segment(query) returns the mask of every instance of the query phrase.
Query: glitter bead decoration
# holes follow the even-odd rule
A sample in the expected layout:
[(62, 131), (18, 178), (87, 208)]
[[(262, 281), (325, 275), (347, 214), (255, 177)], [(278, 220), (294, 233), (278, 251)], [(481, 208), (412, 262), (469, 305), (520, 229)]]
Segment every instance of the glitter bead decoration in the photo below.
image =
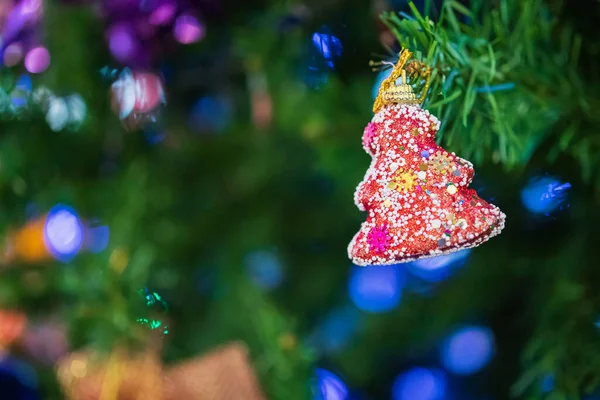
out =
[(376, 133), (376, 129), (375, 124), (369, 123), (366, 127), (364, 131), (362, 139), (363, 147), (368, 153), (372, 142), (374, 137)]
[[(475, 173), (471, 163), (445, 150), (436, 144), (435, 137), (441, 122), (418, 104), (404, 102), (400, 100), (394, 102), (386, 101), (384, 95), (384, 101), (380, 102), (372, 121), (368, 124), (363, 136), (363, 145), (368, 154), (372, 156), (372, 162), (362, 182), (358, 186), (354, 196), (357, 207), (369, 215), (349, 245), (348, 252), (350, 259), (357, 265), (387, 265), (434, 257), (477, 246), (500, 233), (504, 226), (505, 216), (500, 209), (478, 197), (477, 192), (469, 187)], [(402, 86), (408, 86), (404, 77)], [(379, 93), (385, 95), (385, 88)]]

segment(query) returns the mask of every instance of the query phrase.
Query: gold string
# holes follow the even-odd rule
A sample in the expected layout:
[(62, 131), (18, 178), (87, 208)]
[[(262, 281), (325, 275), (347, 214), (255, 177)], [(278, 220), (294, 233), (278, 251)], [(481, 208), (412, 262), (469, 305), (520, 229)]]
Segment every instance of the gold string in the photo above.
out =
[[(399, 59), (392, 71), (389, 77), (382, 81), (376, 98), (373, 107), (373, 112), (377, 114), (386, 102), (384, 99), (384, 94), (395, 85), (396, 80), (400, 78), (407, 71), (409, 76), (417, 76), (426, 80), (421, 96), (414, 103), (421, 104), (424, 100), (430, 87), (431, 71), (430, 67), (418, 61), (411, 61), (406, 67), (406, 71), (404, 68), (407, 62), (413, 54), (407, 49), (403, 49), (399, 55)], [(407, 84), (406, 79), (403, 79), (403, 84)], [(375, 63), (371, 62), (371, 66), (375, 65)]]

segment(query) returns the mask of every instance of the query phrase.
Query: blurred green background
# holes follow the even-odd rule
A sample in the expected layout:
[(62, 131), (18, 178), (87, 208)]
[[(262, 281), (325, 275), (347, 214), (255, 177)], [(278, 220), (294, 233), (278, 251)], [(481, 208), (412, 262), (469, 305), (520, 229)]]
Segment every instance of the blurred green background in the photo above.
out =
[[(168, 334), (160, 334), (165, 365), (199, 355), (232, 340), (244, 341), (267, 399), (377, 400), (508, 399), (596, 399), (600, 375), (598, 225), (600, 142), (599, 2), (548, 0), (392, 1), (154, 1), (42, 2), (7, 2), (0, 5), (4, 61), (0, 74), (0, 225), (5, 240), (0, 282), (0, 308), (21, 311), (34, 326), (52, 317), (64, 325), (69, 350), (92, 347), (109, 351), (116, 343), (137, 344), (140, 318), (155, 318), (168, 325)], [(370, 71), (369, 60), (393, 60), (404, 46), (436, 71), (424, 106), (442, 121), (438, 143), (474, 163), (477, 175), (472, 187), (508, 214), (505, 231), (485, 245), (454, 257), (387, 267), (357, 268), (348, 260), (345, 248), (365, 217), (353, 204), (353, 192), (371, 162), (361, 145), (362, 130), (372, 117), (373, 95), (386, 71)], [(1, 365), (0, 393), (17, 393), (15, 399), (62, 399), (54, 366), (25, 344), (7, 347)], [(44, 220), (50, 210), (66, 210), (87, 226), (83, 234), (76, 223), (57, 235), (85, 235), (83, 247), (57, 252), (60, 259), (11, 257), (16, 236), (29, 221)], [(38, 74), (35, 59), (28, 61), (29, 51), (40, 46), (48, 49), (52, 62)], [(148, 25), (154, 10), (173, 3), (172, 20)], [(169, 307), (147, 308), (140, 290), (159, 294)], [(14, 63), (8, 46), (18, 42), (25, 58)], [(15, 367), (16, 359), (34, 368), (26, 373)], [(90, 233), (93, 226), (105, 227), (106, 231), (97, 237)]]

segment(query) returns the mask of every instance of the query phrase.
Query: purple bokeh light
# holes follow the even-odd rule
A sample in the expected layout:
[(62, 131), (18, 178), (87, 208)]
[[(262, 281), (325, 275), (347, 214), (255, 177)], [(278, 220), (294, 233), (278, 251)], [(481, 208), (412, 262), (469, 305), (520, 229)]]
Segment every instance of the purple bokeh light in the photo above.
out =
[(24, 61), (25, 67), (27, 71), (34, 74), (38, 74), (43, 72), (49, 67), (51, 58), (48, 50), (44, 47), (37, 47), (30, 50), (27, 54)]
[(62, 205), (57, 205), (51, 209), (47, 216), (44, 231), (44, 241), (47, 248), (54, 257), (61, 261), (69, 261), (73, 256), (77, 254), (83, 244), (84, 232), (83, 226), (78, 216), (74, 210), (69, 207)]
[(41, 10), (42, 3), (41, 0), (23, 0), (21, 4), (22, 6), (22, 13), (28, 15), (26, 14), (31, 14), (36, 13)]
[(129, 26), (122, 24), (110, 29), (108, 33), (109, 47), (111, 52), (116, 59), (123, 62), (130, 60), (135, 55), (137, 48), (136, 38), (134, 36)]
[(171, 2), (167, 2), (157, 7), (150, 15), (148, 21), (150, 24), (160, 26), (167, 25), (171, 22), (175, 15), (177, 8), (175, 4)]
[(13, 43), (6, 47), (4, 51), (3, 58), (4, 66), (11, 67), (16, 65), (22, 61), (23, 55), (23, 49), (21, 43)]
[(28, 28), (35, 25), (39, 20), (42, 14), (42, 7), (41, 0), (23, 0), (15, 5), (8, 14), (2, 28), (2, 38), (4, 43), (11, 43), (24, 31)]
[(204, 37), (205, 33), (205, 27), (201, 24), (197, 18), (191, 15), (182, 15), (177, 18), (175, 22), (174, 35), (177, 41), (184, 44), (190, 44), (198, 41)]
[(492, 331), (488, 327), (474, 326), (470, 326), (458, 330), (452, 333), (444, 342), (441, 349), (441, 361), (443, 366), (448, 370), (458, 375), (470, 375), (477, 372), (487, 365), (493, 356), (494, 352), (494, 336)]

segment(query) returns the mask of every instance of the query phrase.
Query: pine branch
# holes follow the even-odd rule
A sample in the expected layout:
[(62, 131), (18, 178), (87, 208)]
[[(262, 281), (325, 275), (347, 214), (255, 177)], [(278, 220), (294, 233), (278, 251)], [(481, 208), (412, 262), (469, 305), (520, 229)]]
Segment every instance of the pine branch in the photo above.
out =
[(396, 36), (403, 47), (407, 47), (415, 52), (416, 56), (436, 69), (426, 107), (439, 116), (443, 116), (443, 130), (440, 137), (462, 154), (479, 162), (489, 159), (500, 162), (508, 168), (525, 165), (543, 143), (552, 142), (552, 149), (546, 158), (550, 163), (558, 153), (568, 153), (580, 162), (584, 177), (590, 181), (599, 178), (593, 172), (600, 161), (596, 155), (597, 145), (584, 140), (595, 133), (593, 127), (599, 119), (589, 112), (591, 104), (598, 104), (598, 83), (588, 84), (578, 69), (582, 38), (573, 32), (573, 27), (561, 25), (542, 0), (525, 1), (511, 0), (501, 1), (497, 7), (485, 1), (473, 0), (469, 9), (456, 1), (445, 1), (439, 20), (435, 22), (419, 12), (411, 2), (413, 17), (407, 18), (395, 13), (383, 14), (382, 20)]

